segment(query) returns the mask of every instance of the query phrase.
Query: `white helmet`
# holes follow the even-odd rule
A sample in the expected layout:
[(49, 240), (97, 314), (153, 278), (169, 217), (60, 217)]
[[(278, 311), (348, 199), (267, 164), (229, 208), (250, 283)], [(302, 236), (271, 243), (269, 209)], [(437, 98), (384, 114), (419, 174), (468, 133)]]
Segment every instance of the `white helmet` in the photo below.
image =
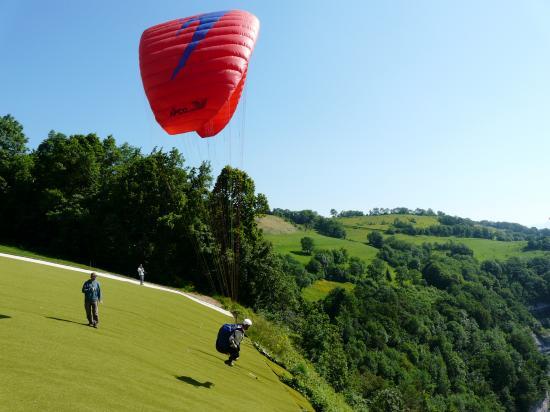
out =
[(245, 326), (250, 327), (252, 325), (252, 321), (250, 319), (246, 318), (246, 320), (245, 318), (242, 324)]

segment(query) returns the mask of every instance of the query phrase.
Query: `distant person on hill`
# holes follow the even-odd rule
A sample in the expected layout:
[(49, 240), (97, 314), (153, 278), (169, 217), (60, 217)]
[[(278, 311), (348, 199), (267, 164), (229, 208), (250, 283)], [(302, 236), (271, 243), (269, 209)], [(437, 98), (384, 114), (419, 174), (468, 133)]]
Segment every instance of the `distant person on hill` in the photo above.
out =
[(140, 264), (137, 270), (138, 271), (138, 275), (140, 279), (140, 284), (142, 285), (144, 284), (144, 280), (145, 272), (144, 268), (142, 264)]
[(252, 325), (252, 321), (249, 319), (245, 319), (241, 324), (224, 324), (219, 330), (216, 342), (216, 348), (218, 352), (229, 355), (229, 359), (224, 362), (229, 366), (233, 366), (235, 361), (239, 358), (240, 345), (245, 335), (245, 331)]
[(91, 326), (97, 329), (99, 320), (98, 315), (98, 307), (100, 302), (102, 302), (101, 297), (101, 291), (99, 282), (96, 279), (97, 276), (95, 272), (91, 272), (90, 279), (84, 283), (82, 288), (82, 292), (85, 296), (85, 306), (86, 314), (88, 321), (88, 326)]

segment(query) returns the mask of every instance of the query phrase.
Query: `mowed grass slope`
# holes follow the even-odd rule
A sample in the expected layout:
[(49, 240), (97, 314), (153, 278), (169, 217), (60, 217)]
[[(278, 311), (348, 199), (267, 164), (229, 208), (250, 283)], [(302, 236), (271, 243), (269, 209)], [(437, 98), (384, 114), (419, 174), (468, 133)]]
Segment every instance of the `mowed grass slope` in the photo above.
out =
[(247, 340), (243, 343), (240, 360), (233, 369), (223, 363), (225, 357), (214, 350), (214, 343), (218, 327), (232, 319), (178, 295), (100, 277), (105, 302), (100, 307), (100, 328), (96, 330), (86, 326), (81, 285), (89, 277), (84, 274), (0, 257), (0, 409), (12, 411), (203, 411), (216, 410), (239, 411), (300, 411), (296, 399), (307, 406), (305, 400), (280, 382), (265, 360)]

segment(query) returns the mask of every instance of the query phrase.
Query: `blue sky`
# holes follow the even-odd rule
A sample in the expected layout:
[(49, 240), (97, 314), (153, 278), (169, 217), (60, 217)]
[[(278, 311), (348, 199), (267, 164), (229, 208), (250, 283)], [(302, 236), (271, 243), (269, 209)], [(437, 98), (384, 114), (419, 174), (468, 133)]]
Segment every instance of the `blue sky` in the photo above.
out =
[[(547, 224), (550, 212), (550, 3), (546, 1), (403, 1), (381, 2), (359, 1), (132, 1), (25, 1), (3, 0), (0, 4), (0, 116), (10, 112), (24, 125), (31, 149), (36, 147), (52, 129), (68, 134), (93, 132), (141, 147), (145, 153), (156, 147), (181, 149), (190, 166), (209, 159), (217, 170), (227, 163), (244, 168), (256, 182), (257, 190), (267, 195), (271, 206), (293, 209), (311, 208), (327, 215), (330, 209), (367, 211), (374, 207), (427, 207), (474, 219), (504, 220), (539, 226)], [(152, 25), (193, 14), (234, 8), (248, 10), (261, 20), (260, 36), (250, 63), (245, 95), (232, 122), (219, 136), (202, 140), (195, 134), (168, 136), (155, 122), (142, 88), (138, 64), (138, 45), (142, 31)]]

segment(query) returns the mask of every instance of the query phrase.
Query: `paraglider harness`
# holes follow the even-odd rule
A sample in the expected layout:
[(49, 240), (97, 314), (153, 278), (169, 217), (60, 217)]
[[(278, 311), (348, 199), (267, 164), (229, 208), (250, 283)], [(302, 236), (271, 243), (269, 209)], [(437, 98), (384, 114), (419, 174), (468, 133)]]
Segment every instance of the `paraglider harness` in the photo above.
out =
[(239, 348), (235, 349), (230, 347), (230, 338), (233, 333), (237, 330), (244, 332), (243, 328), (241, 324), (224, 324), (219, 330), (217, 337), (216, 344), (216, 350), (221, 353), (227, 354), (232, 352), (239, 351)]

